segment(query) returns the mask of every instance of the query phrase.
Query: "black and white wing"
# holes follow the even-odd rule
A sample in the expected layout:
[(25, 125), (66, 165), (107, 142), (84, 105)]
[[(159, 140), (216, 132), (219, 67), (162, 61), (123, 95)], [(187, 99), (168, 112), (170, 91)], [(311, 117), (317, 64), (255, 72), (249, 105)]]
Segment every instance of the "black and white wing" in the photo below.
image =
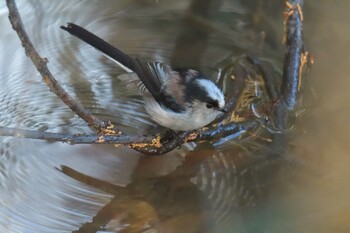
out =
[(177, 96), (172, 93), (170, 93), (167, 87), (171, 82), (171, 80), (175, 81), (179, 79), (180, 77), (177, 72), (172, 71), (170, 66), (163, 63), (157, 62), (144, 62), (140, 59), (136, 58), (134, 61), (135, 72), (138, 76), (142, 83), (151, 94), (156, 101), (160, 104), (170, 109), (175, 112), (181, 112), (185, 110), (183, 104), (181, 104), (179, 96)]

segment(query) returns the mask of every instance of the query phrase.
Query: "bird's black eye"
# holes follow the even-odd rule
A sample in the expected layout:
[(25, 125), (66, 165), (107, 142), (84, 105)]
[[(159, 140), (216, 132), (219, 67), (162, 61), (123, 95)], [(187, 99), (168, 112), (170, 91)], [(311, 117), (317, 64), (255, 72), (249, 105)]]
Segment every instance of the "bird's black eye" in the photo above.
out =
[(213, 108), (213, 105), (209, 103), (208, 104), (207, 102), (206, 107), (209, 109)]

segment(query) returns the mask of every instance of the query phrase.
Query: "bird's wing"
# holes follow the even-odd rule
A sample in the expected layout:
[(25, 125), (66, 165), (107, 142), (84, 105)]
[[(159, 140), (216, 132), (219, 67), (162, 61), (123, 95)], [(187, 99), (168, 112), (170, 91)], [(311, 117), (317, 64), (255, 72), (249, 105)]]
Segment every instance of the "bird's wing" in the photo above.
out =
[(167, 86), (169, 83), (169, 79), (173, 79), (177, 77), (174, 76), (174, 71), (171, 70), (171, 67), (163, 63), (157, 62), (145, 62), (138, 58), (133, 60), (133, 67), (135, 68), (135, 72), (138, 76), (142, 83), (151, 94), (156, 101), (160, 104), (176, 112), (180, 112), (184, 111), (184, 105), (180, 104), (178, 99), (167, 90)]
[(138, 58), (133, 58), (124, 53), (107, 42), (92, 33), (81, 27), (77, 25), (72, 23), (68, 23), (66, 27), (65, 26), (61, 26), (62, 29), (66, 31), (87, 43), (93, 47), (101, 51), (105, 55), (120, 65), (123, 69), (129, 73), (135, 72), (145, 87), (150, 93), (158, 103), (176, 112), (180, 112), (184, 110), (182, 105), (178, 103), (175, 98), (171, 97), (164, 87), (165, 87), (165, 83), (170, 77), (172, 75), (170, 66), (157, 62), (144, 62)]

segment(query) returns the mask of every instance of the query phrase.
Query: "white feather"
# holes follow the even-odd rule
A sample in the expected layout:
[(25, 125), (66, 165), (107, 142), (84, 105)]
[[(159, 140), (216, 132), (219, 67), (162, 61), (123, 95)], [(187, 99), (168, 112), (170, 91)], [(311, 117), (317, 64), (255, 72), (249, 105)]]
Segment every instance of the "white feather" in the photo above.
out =
[(109, 59), (114, 62), (124, 70), (128, 73), (133, 73), (133, 71), (122, 64), (116, 60), (109, 56), (103, 53), (102, 54)]
[(219, 108), (223, 108), (225, 106), (225, 102), (223, 92), (218, 88), (216, 84), (210, 80), (204, 79), (199, 79), (195, 81), (206, 90), (209, 96), (213, 99), (218, 101), (219, 107)]
[(158, 124), (176, 131), (182, 131), (198, 129), (203, 127), (207, 125), (217, 118), (216, 117), (221, 113), (213, 109), (207, 109), (204, 103), (197, 101), (194, 102), (191, 108), (188, 108), (187, 111), (179, 113), (166, 109), (161, 106), (151, 97), (145, 98), (144, 95), (145, 102), (145, 106), (146, 110), (155, 122), (159, 123)]

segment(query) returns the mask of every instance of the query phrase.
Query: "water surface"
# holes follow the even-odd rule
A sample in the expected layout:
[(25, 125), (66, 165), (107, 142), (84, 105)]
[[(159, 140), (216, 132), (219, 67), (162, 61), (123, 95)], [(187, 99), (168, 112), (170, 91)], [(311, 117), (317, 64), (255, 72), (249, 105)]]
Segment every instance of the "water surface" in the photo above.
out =
[[(349, 103), (347, 74), (350, 60), (348, 46), (349, 36), (347, 10), (350, 6), (345, 0), (333, 4), (323, 1), (308, 1), (304, 11), (306, 47), (313, 52), (316, 62), (310, 75), (303, 78), (312, 88), (312, 107), (297, 120), (294, 133), (289, 142), (291, 149), (279, 157), (261, 138), (240, 145), (230, 138), (214, 143), (192, 144), (160, 157), (146, 157), (126, 148), (116, 148), (111, 145), (71, 145), (5, 137), (0, 138), (0, 232), (28, 233), (73, 232), (243, 232), (350, 232), (350, 216), (348, 175), (349, 153), (348, 133)], [(54, 1), (17, 1), (27, 32), (41, 55), (49, 59), (49, 67), (56, 78), (67, 91), (90, 111), (103, 119), (119, 122), (122, 129), (132, 133), (154, 132), (157, 128), (143, 109), (141, 98), (123, 87), (114, 77), (123, 72), (98, 52), (58, 28), (68, 22), (73, 22), (87, 28), (131, 55), (162, 61), (175, 65), (197, 67), (209, 72), (213, 78), (217, 77), (219, 64), (228, 64), (234, 58), (250, 53), (279, 67), (283, 52), (281, 42), (282, 26), (281, 5), (274, 2), (248, 1), (214, 1), (219, 9), (208, 14), (207, 20), (198, 22), (203, 28), (186, 28), (182, 20), (190, 6), (190, 1), (145, 0), (141, 1)], [(3, 1), (0, 5), (0, 52), (0, 126), (64, 133), (93, 133), (89, 128), (50, 92), (24, 52), (16, 35), (8, 22), (6, 5)], [(197, 44), (185, 43), (191, 38), (193, 32)]]

